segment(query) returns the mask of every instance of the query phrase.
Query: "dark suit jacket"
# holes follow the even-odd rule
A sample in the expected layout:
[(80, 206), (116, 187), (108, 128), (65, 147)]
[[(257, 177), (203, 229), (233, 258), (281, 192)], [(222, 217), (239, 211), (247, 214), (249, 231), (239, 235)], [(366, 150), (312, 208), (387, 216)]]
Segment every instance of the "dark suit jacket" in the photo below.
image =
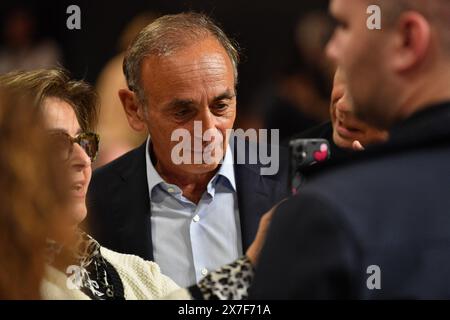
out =
[[(146, 170), (145, 143), (138, 148), (133, 150), (109, 164), (95, 171), (88, 191), (88, 208), (89, 212), (86, 227), (96, 240), (105, 247), (122, 253), (135, 254), (147, 260), (153, 260), (153, 251), (151, 229), (151, 217)], [(261, 216), (281, 200), (287, 196), (287, 156), (284, 150), (280, 150), (280, 168), (277, 175), (269, 176), (260, 176), (261, 164), (247, 165), (235, 164), (235, 174), (244, 253), (254, 240)]]
[[(302, 189), (297, 197), (281, 205), (275, 214), (251, 290), (251, 297), (258, 299), (339, 299), (354, 298), (359, 299), (450, 298), (450, 102), (432, 107), (415, 115), (398, 126), (391, 133), (390, 142), (361, 154), (345, 165), (337, 163), (332, 171), (320, 174)], [(373, 285), (378, 274), (381, 290), (367, 288), (367, 281)], [(368, 269), (371, 265), (379, 266), (380, 272)]]

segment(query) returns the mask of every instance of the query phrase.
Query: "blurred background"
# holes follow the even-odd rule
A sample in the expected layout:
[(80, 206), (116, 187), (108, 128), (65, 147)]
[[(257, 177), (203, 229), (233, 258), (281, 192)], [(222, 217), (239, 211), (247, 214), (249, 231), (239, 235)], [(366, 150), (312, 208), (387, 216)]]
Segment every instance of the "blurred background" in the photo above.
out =
[[(101, 112), (98, 130), (102, 138), (101, 156), (96, 166), (104, 164), (141, 143), (146, 138), (129, 130), (116, 90), (126, 85), (121, 70), (123, 52), (140, 29), (161, 15), (191, 10), (206, 13), (222, 26), (227, 35), (237, 41), (241, 47), (242, 61), (239, 67), (238, 102), (238, 114), (236, 126), (243, 129), (256, 128), (280, 129), (281, 140), (327, 120), (333, 68), (325, 58), (323, 49), (332, 32), (333, 26), (327, 12), (328, 0), (300, 1), (276, 0), (243, 1), (235, 0), (199, 0), (183, 1), (177, 0), (75, 1), (39, 1), (1, 0), (0, 5), (1, 34), (0, 39), (0, 74), (14, 70), (58, 66), (62, 66), (69, 70), (76, 79), (84, 79), (97, 87), (101, 98)], [(81, 30), (69, 30), (65, 25), (70, 14), (65, 11), (73, 3), (81, 8)]]

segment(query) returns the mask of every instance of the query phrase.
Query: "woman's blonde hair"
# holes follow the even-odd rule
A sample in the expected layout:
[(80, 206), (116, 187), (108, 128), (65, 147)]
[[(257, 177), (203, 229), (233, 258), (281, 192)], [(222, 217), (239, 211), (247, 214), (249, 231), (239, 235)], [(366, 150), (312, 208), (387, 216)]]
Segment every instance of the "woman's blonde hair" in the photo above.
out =
[(25, 92), (5, 87), (0, 83), (0, 233), (0, 299), (36, 299), (40, 297), (39, 288), (44, 272), (46, 238), (54, 224), (56, 215), (66, 208), (67, 200), (59, 179), (62, 169), (52, 156), (51, 147), (43, 126), (43, 120), (37, 106), (34, 106), (33, 97)]

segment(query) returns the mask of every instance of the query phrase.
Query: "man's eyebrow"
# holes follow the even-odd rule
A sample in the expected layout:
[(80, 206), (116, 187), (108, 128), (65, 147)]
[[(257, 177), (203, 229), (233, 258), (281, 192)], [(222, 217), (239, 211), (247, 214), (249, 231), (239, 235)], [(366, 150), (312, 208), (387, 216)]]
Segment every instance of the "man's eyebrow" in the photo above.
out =
[(191, 99), (182, 99), (176, 98), (167, 103), (165, 107), (167, 109), (173, 109), (179, 107), (189, 107), (193, 105), (194, 103), (195, 102)]
[[(176, 98), (167, 103), (165, 107), (167, 109), (173, 109), (179, 107), (190, 107), (196, 103), (193, 99), (182, 99)], [(213, 99), (213, 102), (217, 102), (223, 100), (230, 100), (237, 96), (236, 95), (235, 93), (229, 90), (226, 91), (220, 94)]]
[(339, 26), (340, 25), (345, 25), (346, 23), (346, 19), (345, 19), (341, 16), (334, 14), (330, 16), (332, 17), (331, 18), (334, 24)]
[(228, 90), (214, 98), (214, 100), (212, 101), (217, 102), (223, 100), (230, 100), (237, 96), (236, 95), (235, 93), (230, 91), (231, 90)]

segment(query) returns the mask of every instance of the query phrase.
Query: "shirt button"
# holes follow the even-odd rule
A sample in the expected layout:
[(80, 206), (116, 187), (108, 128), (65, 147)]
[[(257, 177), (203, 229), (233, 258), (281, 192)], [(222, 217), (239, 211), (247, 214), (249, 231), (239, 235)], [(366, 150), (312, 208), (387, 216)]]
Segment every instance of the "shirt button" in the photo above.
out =
[(198, 214), (194, 216), (193, 219), (194, 222), (199, 222), (200, 218)]
[(208, 274), (208, 270), (205, 268), (204, 267), (201, 271), (201, 273), (204, 277), (205, 276)]
[(175, 191), (175, 189), (171, 187), (170, 187), (166, 190), (170, 193), (174, 193)]

